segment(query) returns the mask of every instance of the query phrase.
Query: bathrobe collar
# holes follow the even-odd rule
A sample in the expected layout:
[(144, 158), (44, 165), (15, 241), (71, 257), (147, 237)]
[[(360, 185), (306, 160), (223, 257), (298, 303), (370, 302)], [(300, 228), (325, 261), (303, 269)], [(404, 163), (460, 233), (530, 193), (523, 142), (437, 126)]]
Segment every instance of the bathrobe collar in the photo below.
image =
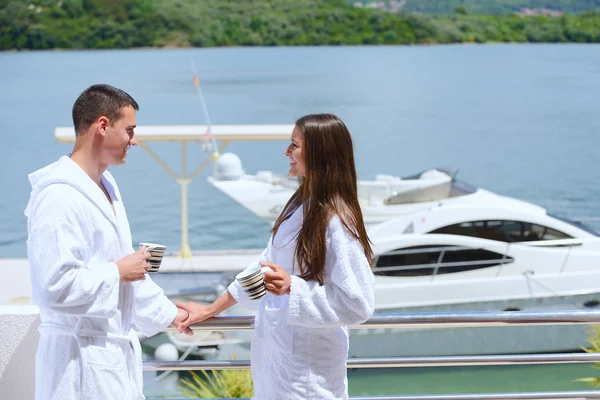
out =
[[(77, 164), (69, 157), (63, 155), (58, 161), (28, 175), (32, 190), (29, 202), (24, 214), (29, 217), (39, 194), (47, 187), (54, 184), (66, 184), (75, 188), (100, 210), (105, 217), (114, 227), (117, 232), (119, 231), (119, 226), (115, 215), (111, 206), (102, 190), (81, 167)], [(105, 171), (101, 179), (113, 201), (121, 201), (112, 183), (112, 178), (109, 172)]]

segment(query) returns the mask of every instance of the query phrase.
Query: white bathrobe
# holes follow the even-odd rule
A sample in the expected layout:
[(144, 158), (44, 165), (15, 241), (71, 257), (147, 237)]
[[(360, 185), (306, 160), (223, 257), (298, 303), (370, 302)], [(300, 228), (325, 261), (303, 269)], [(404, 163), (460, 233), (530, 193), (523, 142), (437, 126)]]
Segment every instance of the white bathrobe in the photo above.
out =
[(372, 315), (374, 307), (373, 275), (360, 242), (350, 235), (337, 216), (332, 218), (326, 230), (326, 259), (323, 287), (316, 281), (306, 281), (298, 277), (299, 269), (294, 267), (298, 233), (303, 221), (303, 211), (301, 205), (289, 219), (282, 224), (276, 236), (271, 240), (259, 260), (278, 264), (292, 276), (290, 295), (276, 296), (269, 293), (259, 301), (249, 300), (237, 282), (233, 282), (228, 289), (240, 304), (257, 311), (251, 351), (251, 365), (254, 388), (253, 400), (328, 400), (348, 398), (346, 365), (349, 343), (347, 326), (357, 325), (365, 321)]
[(147, 276), (145, 280), (132, 283), (121, 282), (116, 261), (133, 252), (130, 229), (119, 190), (112, 176), (106, 171), (101, 179), (111, 196), (115, 212), (100, 187), (76, 164), (68, 157), (61, 157), (58, 161), (29, 175), (32, 188), (30, 200), (25, 213), (28, 218), (28, 238), (27, 245), (34, 303), (40, 308), (41, 334), (36, 360), (36, 400), (107, 399), (143, 399), (141, 347), (133, 326), (147, 336), (152, 336), (168, 326), (177, 315), (177, 309), (158, 286)]

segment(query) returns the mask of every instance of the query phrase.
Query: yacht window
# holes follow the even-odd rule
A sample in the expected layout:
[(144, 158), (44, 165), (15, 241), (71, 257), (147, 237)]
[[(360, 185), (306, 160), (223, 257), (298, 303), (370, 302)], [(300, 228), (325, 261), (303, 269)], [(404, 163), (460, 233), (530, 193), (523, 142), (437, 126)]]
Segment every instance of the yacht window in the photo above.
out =
[[(387, 276), (418, 276), (431, 275), (433, 272), (433, 267), (439, 258), (442, 248), (446, 248), (451, 246), (415, 246), (402, 249), (397, 249), (377, 257), (375, 265), (375, 274)], [(408, 266), (413, 268), (403, 268), (399, 270), (387, 270), (388, 268), (399, 267), (406, 267)]]
[(394, 250), (381, 255), (376, 260), (374, 274), (384, 276), (426, 276), (461, 272), (492, 267), (499, 265), (513, 262), (513, 258), (487, 250), (466, 248), (458, 246), (439, 245), (441, 246), (417, 246)]
[[(394, 195), (384, 200), (384, 204), (389, 205), (414, 203), (435, 201), (450, 198), (468, 195), (476, 192), (477, 188), (459, 180), (455, 180), (431, 186), (408, 190)], [(418, 179), (414, 177), (406, 177), (402, 179)]]
[(519, 242), (569, 239), (573, 237), (559, 231), (542, 225), (522, 221), (502, 220), (485, 220), (483, 221), (472, 221), (455, 224), (433, 230), (429, 233), (461, 235), (506, 242)]

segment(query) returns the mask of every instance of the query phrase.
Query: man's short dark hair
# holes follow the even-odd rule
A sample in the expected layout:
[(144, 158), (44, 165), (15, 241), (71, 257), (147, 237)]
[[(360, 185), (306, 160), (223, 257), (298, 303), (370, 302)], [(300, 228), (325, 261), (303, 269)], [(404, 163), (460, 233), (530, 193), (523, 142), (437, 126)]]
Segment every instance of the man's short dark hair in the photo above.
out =
[(122, 90), (106, 84), (96, 84), (84, 90), (74, 103), (72, 114), (75, 131), (77, 136), (83, 134), (99, 117), (104, 116), (108, 118), (113, 123), (120, 118), (121, 110), (127, 106), (132, 106), (136, 111), (140, 109), (137, 103), (129, 94)]

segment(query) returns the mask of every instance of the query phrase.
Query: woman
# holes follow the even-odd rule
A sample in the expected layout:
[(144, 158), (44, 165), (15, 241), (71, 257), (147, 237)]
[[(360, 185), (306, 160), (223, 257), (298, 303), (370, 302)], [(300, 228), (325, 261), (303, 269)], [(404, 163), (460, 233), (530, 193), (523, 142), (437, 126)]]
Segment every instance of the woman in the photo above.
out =
[(284, 153), (290, 160), (290, 175), (300, 177), (300, 186), (288, 202), (275, 223), (268, 246), (260, 257), (261, 265), (270, 267), (273, 272), (264, 272), (267, 295), (260, 300), (250, 300), (236, 280), (229, 286), (228, 291), (209, 307), (187, 302), (176, 304), (189, 312), (189, 318), (179, 326), (180, 330), (221, 313), (238, 302), (243, 305), (257, 310), (251, 353), (252, 378), (254, 383), (254, 400), (309, 400), (348, 399), (346, 363), (349, 343), (347, 326), (361, 324), (372, 315), (374, 306), (373, 275), (370, 266), (373, 254), (363, 221), (357, 195), (357, 181), (351, 137), (344, 123), (335, 114), (306, 115), (295, 122), (290, 144)]

